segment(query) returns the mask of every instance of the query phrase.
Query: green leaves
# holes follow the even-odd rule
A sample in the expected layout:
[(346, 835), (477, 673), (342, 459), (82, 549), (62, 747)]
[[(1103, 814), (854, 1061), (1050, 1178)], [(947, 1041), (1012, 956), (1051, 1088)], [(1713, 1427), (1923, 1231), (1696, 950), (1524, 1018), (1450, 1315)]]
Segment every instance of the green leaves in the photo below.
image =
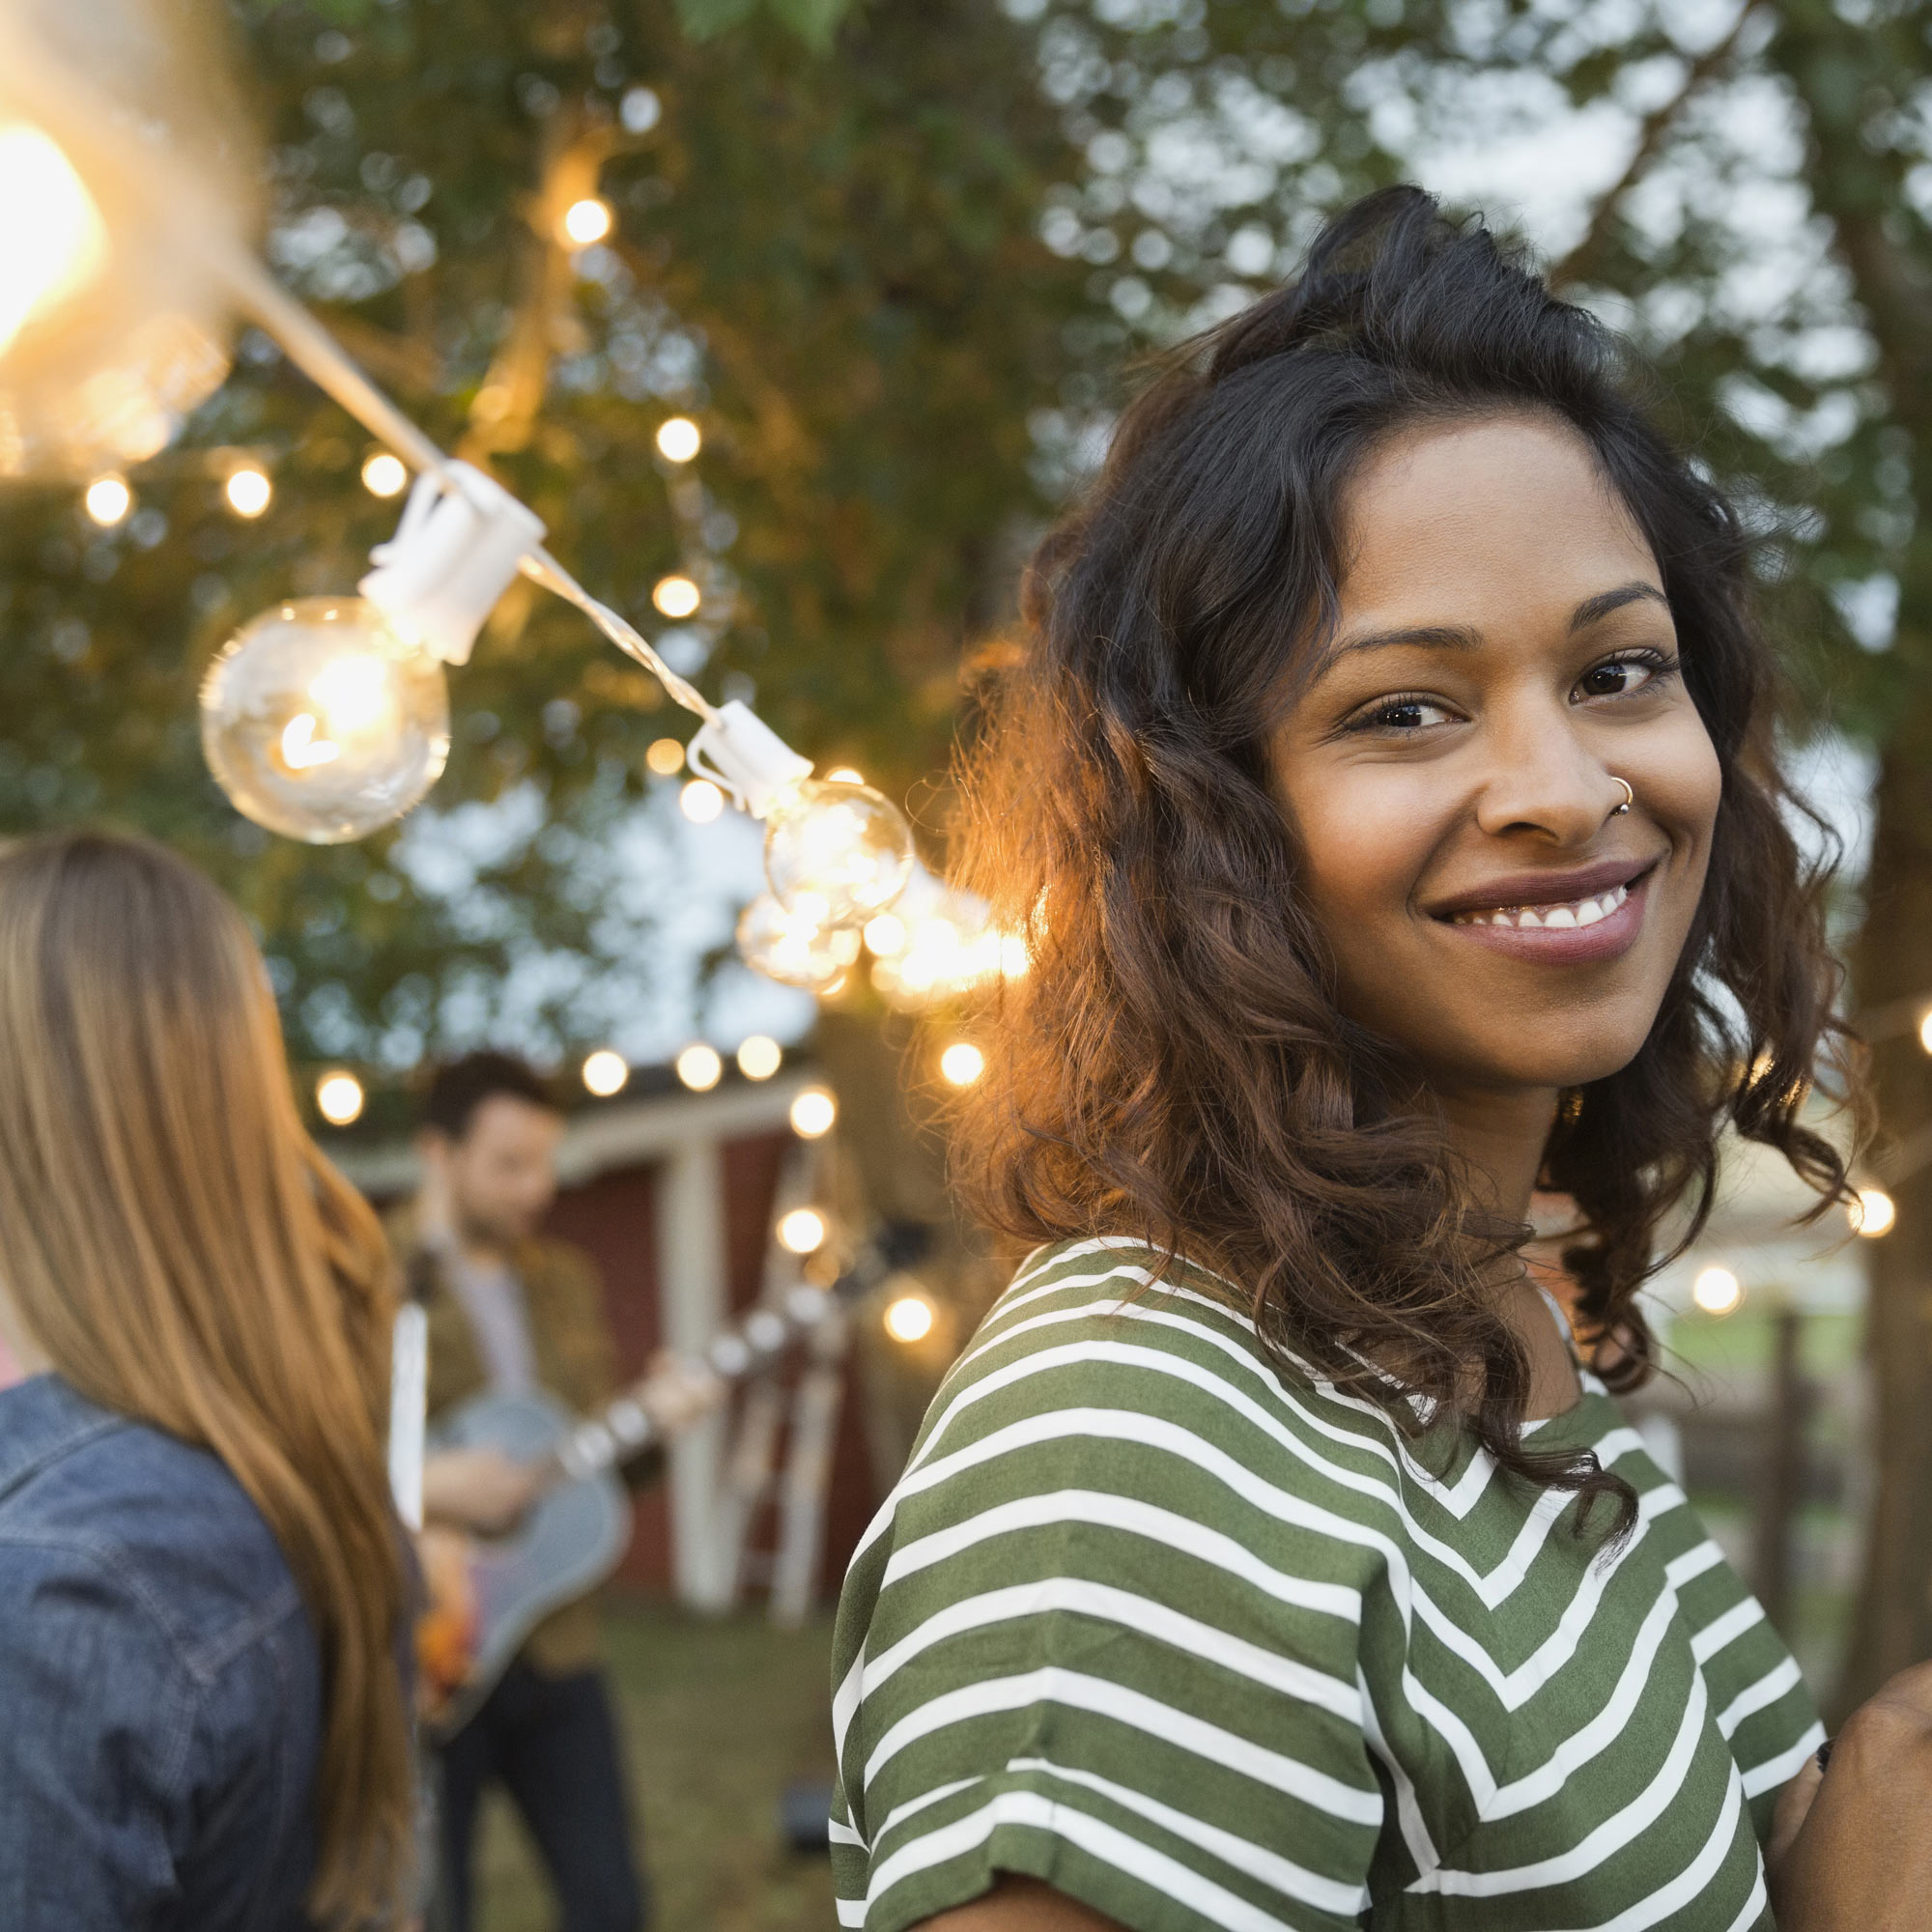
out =
[(828, 52), (840, 22), (855, 5), (855, 0), (676, 0), (678, 16), (685, 31), (696, 41), (705, 41), (741, 26), (762, 14), (786, 28), (818, 53)]
[[(1053, 405), (1069, 361), (1062, 326), (1087, 306), (1084, 265), (1056, 258), (1035, 234), (1044, 188), (1079, 165), (1054, 106), (1037, 91), (1033, 40), (990, 0), (927, 0), (872, 9), (834, 58), (810, 57), (852, 9), (821, 0), (767, 0), (742, 11), (687, 0), (507, 8), (496, 0), (278, 0), (245, 14), (244, 67), (271, 156), (270, 259), (440, 445), (463, 445), (500, 357), (532, 345), (543, 391), (533, 415), (484, 458), (547, 523), (550, 544), (592, 592), (659, 638), (651, 587), (667, 572), (702, 565), (724, 615), (714, 644), (685, 639), (686, 665), (708, 696), (750, 696), (772, 725), (820, 764), (852, 762), (898, 797), (922, 800), (949, 755), (962, 653), (1000, 621), (1019, 550), (1052, 506), (1030, 473), (1029, 418)], [(92, 816), (142, 827), (179, 844), (241, 899), (268, 946), (297, 1055), (398, 1066), (488, 1030), (555, 1052), (606, 1040), (626, 1009), (690, 1030), (703, 1011), (651, 935), (695, 905), (671, 787), (647, 796), (644, 751), (692, 722), (559, 601), (515, 589), (451, 685), (454, 752), (421, 817), (362, 846), (316, 850), (270, 838), (231, 810), (201, 764), (194, 696), (202, 666), (234, 628), (281, 596), (351, 589), (400, 509), (360, 483), (370, 440), (257, 336), (243, 335), (233, 375), (174, 449), (131, 477), (137, 508), (116, 530), (95, 529), (67, 490), (0, 496), (0, 835)], [(546, 171), (559, 153), (587, 156), (572, 194), (596, 189), (615, 217), (604, 245), (559, 259), (538, 215)], [(244, 447), (273, 473), (273, 506), (244, 526), (221, 502), (222, 452)], [(687, 467), (665, 463), (653, 439), (673, 412), (698, 420), (705, 447)], [(467, 856), (459, 867), (421, 853), (433, 823)]]
[[(536, 9), (474, 0), (250, 0), (246, 61), (270, 146), (275, 263), (437, 439), (457, 445), (506, 345), (532, 344), (544, 375), (540, 407), (490, 458), (589, 588), (657, 635), (650, 586), (699, 547), (731, 614), (696, 679), (713, 697), (753, 686), (761, 714), (819, 762), (849, 761), (915, 803), (947, 759), (962, 657), (1007, 622), (1018, 558), (1105, 433), (1130, 355), (1245, 300), (1286, 271), (1321, 217), (1367, 188), (1517, 142), (1548, 102), (1634, 128), (1694, 57), (1668, 0), (1640, 0), (1615, 37), (1584, 35), (1595, 14), (1466, 0), (1053, 1), (1028, 25), (995, 0), (901, 0), (858, 12), (853, 0), (557, 0)], [(319, 985), (373, 1039), (401, 979), (506, 974), (522, 939), (461, 929), (379, 862), (264, 844), (212, 790), (194, 744), (194, 681), (227, 630), (280, 595), (351, 586), (396, 513), (359, 485), (368, 440), (274, 355), (252, 340), (183, 448), (136, 475), (137, 516), (103, 534), (63, 495), (0, 500), (0, 832), (101, 811), (181, 839), (239, 890), (287, 964), (292, 1030), (323, 1051), (303, 1016)], [(1849, 349), (1864, 327), (1831, 258), (1761, 298), (1765, 246), (1730, 211), (1763, 212), (1774, 151), (1726, 142), (1722, 78), (1667, 130), (1645, 196), (1606, 224), (1577, 292), (1644, 340), (1713, 469), (1757, 481), (1766, 516), (1812, 518), (1783, 545), (1804, 691), (1880, 730), (1927, 622), (1918, 498), (1931, 430), (1905, 423)], [(452, 684), (458, 748), (432, 803), (440, 811), (534, 786), (565, 833), (612, 826), (642, 795), (642, 750), (684, 721), (573, 613), (544, 598), (512, 602)], [(1930, 284), (1924, 221), (1899, 204), (1921, 124), (1873, 105), (1926, 83), (1922, 43), (1868, 46), (1785, 0), (1773, 48), (1744, 48), (1745, 87), (1813, 91), (1811, 135), (1834, 143), (1831, 181), (1792, 159), (1768, 186), (1846, 225), (1861, 209), (1904, 316)], [(608, 244), (560, 264), (532, 222), (550, 156), (577, 148), (616, 219)], [(568, 838), (518, 858), (516, 893), (544, 904), (526, 944), (587, 957), (596, 910), (574, 907)], [(1909, 582), (1893, 653), (1857, 649), (1830, 592), (1892, 577)], [(225, 513), (206, 467), (231, 445), (260, 452), (277, 484), (272, 510), (245, 528)], [(706, 447), (688, 470), (663, 466), (651, 439), (674, 411), (700, 421)], [(1749, 422), (1736, 412), (1741, 374), (1767, 399)], [(1860, 413), (1839, 441), (1819, 440), (1848, 397)]]

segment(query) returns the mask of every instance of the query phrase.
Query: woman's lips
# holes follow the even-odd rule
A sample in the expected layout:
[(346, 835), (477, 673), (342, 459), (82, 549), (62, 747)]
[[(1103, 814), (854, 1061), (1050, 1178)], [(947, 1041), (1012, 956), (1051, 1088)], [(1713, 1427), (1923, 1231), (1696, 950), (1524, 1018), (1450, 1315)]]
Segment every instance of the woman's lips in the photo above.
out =
[(1436, 923), (1463, 937), (1520, 959), (1550, 964), (1591, 963), (1618, 957), (1634, 945), (1641, 929), (1654, 864), (1634, 879), (1568, 901), (1465, 910), (1436, 917)]

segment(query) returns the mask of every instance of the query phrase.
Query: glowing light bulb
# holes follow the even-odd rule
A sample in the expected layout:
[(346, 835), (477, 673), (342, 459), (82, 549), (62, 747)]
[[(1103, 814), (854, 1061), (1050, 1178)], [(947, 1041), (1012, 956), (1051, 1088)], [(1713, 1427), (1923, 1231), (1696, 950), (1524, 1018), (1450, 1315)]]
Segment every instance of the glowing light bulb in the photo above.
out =
[(599, 1049), (586, 1056), (580, 1072), (583, 1085), (590, 1094), (599, 1097), (609, 1097), (622, 1091), (630, 1079), (630, 1067), (623, 1056), (611, 1049)]
[(723, 791), (708, 779), (693, 779), (680, 789), (679, 804), (682, 812), (692, 823), (706, 824), (715, 821), (722, 813), (725, 803)]
[(940, 1069), (944, 1078), (952, 1085), (962, 1088), (973, 1084), (979, 1080), (984, 1070), (984, 1055), (979, 1047), (967, 1041), (954, 1041), (946, 1048), (940, 1057)]
[(1847, 1206), (1848, 1218), (1854, 1233), (1866, 1238), (1878, 1238), (1889, 1232), (1897, 1218), (1896, 1205), (1889, 1194), (1879, 1188), (1867, 1186), (1858, 1190), (1855, 1201)]
[(781, 1245), (794, 1254), (803, 1255), (813, 1253), (823, 1245), (828, 1232), (824, 1217), (811, 1208), (801, 1208), (789, 1211), (780, 1219), (777, 1229), (778, 1237)]
[(911, 831), (903, 815), (878, 790), (849, 781), (806, 779), (781, 795), (766, 810), (765, 871), (775, 896), (790, 911), (813, 914), (825, 923), (841, 926), (883, 911), (905, 886), (915, 861)]
[(600, 197), (587, 196), (574, 202), (564, 211), (560, 225), (563, 238), (571, 246), (583, 247), (601, 242), (611, 232), (614, 217), (611, 206)]
[(819, 1138), (829, 1131), (837, 1120), (837, 1103), (831, 1092), (819, 1087), (812, 1087), (805, 1090), (796, 1096), (789, 1111), (789, 1120), (794, 1132), (806, 1139)]
[(110, 472), (96, 479), (88, 486), (83, 498), (85, 512), (95, 524), (102, 527), (113, 527), (125, 520), (132, 507), (133, 494), (126, 479), (117, 473)]
[(667, 461), (679, 464), (689, 462), (698, 454), (703, 442), (699, 426), (689, 417), (674, 416), (662, 423), (656, 435), (656, 446)]
[(761, 895), (747, 907), (737, 926), (736, 939), (741, 958), (755, 971), (777, 981), (820, 993), (832, 991), (857, 957), (860, 950), (859, 934), (849, 926), (828, 927), (810, 919), (789, 912), (769, 895)]
[(905, 950), (909, 936), (904, 922), (895, 914), (888, 912), (876, 915), (864, 925), (863, 934), (866, 945), (878, 958), (895, 958)]
[(665, 737), (652, 742), (646, 751), (645, 761), (649, 770), (660, 776), (672, 776), (684, 767), (685, 760), (685, 748), (676, 738)]
[(1922, 1050), (1932, 1055), (1932, 1010), (1928, 1010), (1919, 1023), (1918, 1035)]
[(203, 749), (210, 769), (237, 810), (272, 832), (315, 844), (360, 838), (413, 808), (441, 773), (450, 745), (446, 682), (440, 661), (399, 639), (373, 606), (358, 598), (314, 598), (284, 604), (245, 624), (215, 655), (203, 681), (200, 697)]
[(993, 925), (988, 905), (976, 895), (943, 883), (916, 864), (904, 896), (888, 912), (867, 925), (867, 941), (874, 952), (870, 982), (895, 1010), (914, 1012), (980, 993), (1005, 980), (1022, 977), (1031, 965), (1025, 936)]
[(400, 494), (409, 482), (409, 471), (400, 459), (385, 450), (370, 454), (362, 466), (360, 473), (362, 484), (372, 495), (380, 498), (390, 498)]
[(666, 616), (674, 619), (688, 618), (697, 611), (701, 602), (699, 586), (689, 576), (673, 574), (661, 579), (653, 588), (652, 599), (656, 608)]
[(861, 785), (865, 783), (863, 774), (855, 768), (850, 766), (836, 767), (822, 775), (825, 782), (839, 782)]
[(258, 467), (244, 466), (231, 472), (224, 485), (224, 497), (233, 513), (246, 520), (252, 520), (264, 514), (272, 500), (273, 489), (269, 475)]
[(887, 1307), (883, 1320), (886, 1331), (893, 1340), (909, 1345), (923, 1340), (935, 1326), (935, 1311), (929, 1299), (922, 1293), (907, 1293), (895, 1298)]
[(1691, 1292), (1694, 1303), (1706, 1313), (1719, 1316), (1728, 1315), (1740, 1305), (1744, 1297), (1744, 1288), (1737, 1275), (1727, 1268), (1716, 1265), (1703, 1268), (1694, 1279)]
[(316, 1090), (316, 1103), (319, 1112), (329, 1124), (340, 1127), (349, 1125), (360, 1117), (365, 1105), (365, 1094), (360, 1082), (350, 1072), (338, 1070), (325, 1075), (318, 1083)]
[(777, 1040), (766, 1035), (753, 1035), (747, 1037), (738, 1048), (736, 1058), (741, 1073), (750, 1080), (760, 1081), (773, 1077), (782, 1063), (782, 1050)]
[(715, 1049), (703, 1042), (692, 1042), (679, 1053), (674, 1064), (677, 1077), (686, 1088), (696, 1092), (706, 1092), (716, 1087), (723, 1074), (723, 1062)]
[(40, 128), (16, 121), (0, 124), (0, 355), (4, 355), (30, 323), (43, 318), (93, 282), (108, 260), (108, 236), (98, 206), (62, 148)]

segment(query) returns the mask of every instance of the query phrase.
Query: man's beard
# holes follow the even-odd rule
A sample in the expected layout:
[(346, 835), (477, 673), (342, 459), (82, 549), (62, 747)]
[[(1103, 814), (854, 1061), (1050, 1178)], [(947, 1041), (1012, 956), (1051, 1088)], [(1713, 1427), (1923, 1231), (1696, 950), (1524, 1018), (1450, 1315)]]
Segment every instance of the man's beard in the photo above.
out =
[(459, 1203), (458, 1218), (464, 1244), (474, 1247), (505, 1247), (514, 1245), (528, 1237), (534, 1229), (535, 1217), (526, 1213), (480, 1211)]

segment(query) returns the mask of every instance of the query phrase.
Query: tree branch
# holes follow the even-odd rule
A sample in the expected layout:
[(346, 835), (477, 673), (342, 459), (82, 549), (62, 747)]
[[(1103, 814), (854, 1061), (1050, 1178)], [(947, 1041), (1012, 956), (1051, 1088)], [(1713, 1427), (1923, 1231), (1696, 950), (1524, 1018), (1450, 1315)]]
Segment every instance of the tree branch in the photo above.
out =
[(1644, 119), (1634, 150), (1623, 173), (1595, 208), (1581, 239), (1545, 276), (1552, 290), (1581, 279), (1602, 250), (1624, 201), (1643, 176), (1692, 99), (1731, 60), (1746, 27), (1758, 12), (1755, 0), (1747, 0), (1730, 31), (1690, 64), (1680, 90)]
[(1917, 272), (1906, 254), (1886, 233), (1882, 220), (1871, 213), (1846, 212), (1835, 215), (1836, 238), (1872, 328), (1879, 355), (1881, 374), (1898, 413), (1908, 421), (1922, 422), (1932, 415), (1932, 287)]
[(458, 451), (467, 460), (485, 463), (491, 454), (523, 447), (528, 440), (546, 394), (552, 354), (582, 345), (582, 327), (574, 307), (570, 250), (559, 230), (564, 211), (576, 201), (596, 194), (601, 168), (620, 143), (608, 124), (588, 123), (573, 115), (557, 117), (548, 133), (540, 168), (540, 185), (527, 206), (528, 234), (522, 239), (518, 276), (520, 287), (509, 327), (470, 407), (470, 423)]
[(435, 393), (440, 386), (444, 373), (441, 357), (429, 343), (394, 333), (343, 309), (325, 310), (328, 327), (349, 353), (372, 374), (393, 388), (419, 395)]

